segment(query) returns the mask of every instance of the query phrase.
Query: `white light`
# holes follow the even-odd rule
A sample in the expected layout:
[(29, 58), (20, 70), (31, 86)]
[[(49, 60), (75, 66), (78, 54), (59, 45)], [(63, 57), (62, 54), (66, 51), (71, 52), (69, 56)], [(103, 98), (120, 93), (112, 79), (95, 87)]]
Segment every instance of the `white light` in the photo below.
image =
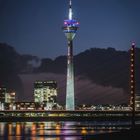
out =
[(135, 44), (136, 43), (132, 42), (132, 45), (135, 46)]
[(69, 12), (69, 19), (72, 20), (72, 9), (70, 7)]
[(72, 5), (72, 1), (70, 0), (70, 3), (68, 4)]

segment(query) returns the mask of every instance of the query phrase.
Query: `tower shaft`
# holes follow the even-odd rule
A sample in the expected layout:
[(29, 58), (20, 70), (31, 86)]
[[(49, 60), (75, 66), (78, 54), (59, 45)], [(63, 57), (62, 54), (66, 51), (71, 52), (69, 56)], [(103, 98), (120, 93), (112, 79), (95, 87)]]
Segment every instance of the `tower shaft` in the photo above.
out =
[(75, 109), (74, 94), (74, 73), (73, 58), (73, 44), (72, 40), (70, 41), (68, 41), (68, 49), (67, 64), (67, 75), (66, 90), (66, 110), (73, 110)]

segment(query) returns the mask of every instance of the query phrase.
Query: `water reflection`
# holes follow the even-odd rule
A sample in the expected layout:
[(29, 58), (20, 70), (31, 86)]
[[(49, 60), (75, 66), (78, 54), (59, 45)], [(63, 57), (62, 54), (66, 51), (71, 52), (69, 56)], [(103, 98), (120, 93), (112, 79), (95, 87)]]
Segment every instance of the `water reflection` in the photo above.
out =
[(12, 123), (8, 124), (8, 135), (12, 135), (12, 124), (10, 124)]
[(33, 123), (32, 122), (31, 131), (32, 140), (36, 140), (36, 132), (37, 128), (36, 130), (36, 125), (37, 124)]
[(11, 137), (12, 133), (12, 124), (8, 124), (8, 140), (12, 140), (12, 135)]
[(21, 134), (21, 124), (17, 123), (16, 126), (16, 136), (20, 136)]
[[(1, 122), (0, 125), (0, 140), (24, 140), (22, 139), (29, 140), (78, 140), (82, 138), (87, 135), (93, 135), (99, 133), (106, 133), (104, 132), (110, 133), (114, 131), (114, 129), (118, 128), (121, 129), (122, 127), (122, 123), (121, 126), (117, 122), (115, 127), (115, 123), (112, 123), (113, 127), (109, 122), (109, 126), (107, 128), (106, 123), (88, 122), (26, 122), (8, 123)], [(126, 128), (128, 129), (128, 125)], [(125, 123), (128, 124), (130, 123)]]
[(87, 131), (85, 127), (83, 127), (81, 133), (81, 134), (86, 135), (87, 133)]

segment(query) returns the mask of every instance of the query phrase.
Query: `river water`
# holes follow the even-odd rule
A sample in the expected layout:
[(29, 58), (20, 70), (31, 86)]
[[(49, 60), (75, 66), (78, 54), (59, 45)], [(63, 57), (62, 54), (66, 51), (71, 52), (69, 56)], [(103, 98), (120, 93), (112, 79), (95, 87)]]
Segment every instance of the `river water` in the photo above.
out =
[(87, 138), (87, 136), (93, 136), (98, 134), (105, 133), (110, 133), (114, 131), (119, 131), (122, 129), (129, 129), (129, 122), (95, 122), (97, 121), (93, 122), (72, 122), (64, 121), (66, 122), (60, 121), (62, 122), (0, 122), (0, 140), (86, 140)]

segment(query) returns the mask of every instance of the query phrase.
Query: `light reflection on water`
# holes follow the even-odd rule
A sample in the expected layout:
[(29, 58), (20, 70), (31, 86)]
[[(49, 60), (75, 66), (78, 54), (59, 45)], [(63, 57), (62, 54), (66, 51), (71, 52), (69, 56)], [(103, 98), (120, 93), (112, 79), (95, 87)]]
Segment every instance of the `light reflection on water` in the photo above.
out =
[[(1, 122), (0, 125), (0, 140), (79, 140), (84, 138), (86, 140), (85, 136), (90, 135), (94, 135), (100, 133), (111, 133), (112, 131), (116, 131), (114, 126), (111, 126), (108, 122), (109, 126), (109, 127), (106, 128), (106, 124), (103, 122), (104, 123), (90, 122), (11, 122), (13, 123), (6, 122)], [(129, 129), (128, 125), (125, 129)], [(128, 124), (127, 122), (125, 125)], [(111, 123), (111, 124), (115, 125), (112, 123)], [(118, 126), (120, 125), (118, 124), (117, 124)], [(121, 129), (121, 127), (118, 128)], [(98, 124), (98, 128), (97, 126)]]

